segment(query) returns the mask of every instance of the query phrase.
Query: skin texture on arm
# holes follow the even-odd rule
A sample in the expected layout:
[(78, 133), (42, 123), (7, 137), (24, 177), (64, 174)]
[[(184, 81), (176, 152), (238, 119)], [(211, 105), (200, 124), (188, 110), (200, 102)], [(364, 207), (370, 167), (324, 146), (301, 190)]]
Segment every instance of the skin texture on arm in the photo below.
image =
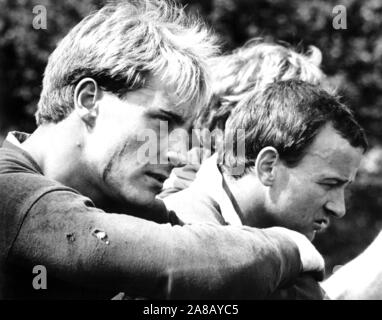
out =
[(360, 255), (336, 271), (333, 275), (323, 282), (322, 281), (321, 285), (331, 299), (358, 300), (358, 299), (367, 300), (382, 300), (382, 261), (381, 257), (382, 245), (382, 231), (379, 234), (369, 247)]
[(247, 299), (263, 298), (267, 296), (283, 283), (295, 278), (301, 269), (299, 253), (294, 243), (282, 234), (272, 229), (262, 230), (249, 228), (225, 227), (206, 224), (200, 225), (173, 226), (169, 224), (159, 224), (127, 215), (106, 213), (91, 206), (91, 200), (69, 191), (62, 190), (47, 193), (34, 203), (28, 211), (8, 256), (8, 262), (22, 267), (29, 271), (35, 265), (45, 265), (48, 273), (66, 282), (123, 291), (129, 294), (164, 299), (198, 298)]

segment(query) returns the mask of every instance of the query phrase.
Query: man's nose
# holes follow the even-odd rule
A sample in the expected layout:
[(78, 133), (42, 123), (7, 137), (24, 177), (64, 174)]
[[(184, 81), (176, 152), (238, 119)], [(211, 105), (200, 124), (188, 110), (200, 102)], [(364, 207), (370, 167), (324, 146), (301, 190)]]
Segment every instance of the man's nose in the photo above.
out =
[(167, 159), (170, 164), (175, 167), (179, 167), (183, 166), (187, 164), (188, 139), (188, 138), (183, 131), (179, 134), (175, 135), (176, 139), (173, 138), (169, 140), (169, 142), (167, 154)]
[(340, 191), (334, 195), (332, 199), (331, 199), (326, 203), (325, 208), (330, 214), (338, 218), (342, 218), (346, 213), (345, 199), (344, 192), (345, 191)]
[(176, 167), (181, 167), (187, 164), (187, 159), (182, 153), (174, 151), (168, 151), (167, 154), (168, 161), (171, 166)]

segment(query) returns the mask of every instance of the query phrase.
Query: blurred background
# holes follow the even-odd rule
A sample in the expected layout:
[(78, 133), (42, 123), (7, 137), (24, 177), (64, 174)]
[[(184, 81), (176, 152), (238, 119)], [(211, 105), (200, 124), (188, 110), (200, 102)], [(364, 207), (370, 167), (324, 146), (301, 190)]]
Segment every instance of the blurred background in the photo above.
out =
[[(334, 222), (326, 233), (317, 236), (315, 243), (326, 258), (328, 276), (334, 268), (345, 263), (360, 253), (374, 238), (382, 227), (382, 25), (382, 0), (376, 0), (241, 0), (178, 0), (187, 6), (187, 10), (199, 13), (223, 40), (223, 51), (229, 51), (244, 44), (251, 37), (262, 37), (267, 40), (287, 42), (303, 51), (307, 50), (309, 45), (314, 45), (321, 49), (323, 56), (322, 69), (339, 89), (346, 102), (355, 110), (357, 117), (366, 130), (371, 146), (355, 182), (348, 193), (348, 212), (344, 219)], [(105, 1), (97, 0), (0, 0), (0, 144), (9, 130), (17, 130), (31, 132), (35, 129), (34, 114), (41, 89), (42, 76), (48, 57), (60, 39), (78, 22), (91, 11), (103, 5)], [(332, 10), (337, 4), (346, 6), (347, 22), (347, 29), (334, 30), (332, 22), (335, 15)], [(33, 29), (32, 22), (35, 16), (32, 8), (37, 5), (43, 5), (47, 10), (47, 29)]]

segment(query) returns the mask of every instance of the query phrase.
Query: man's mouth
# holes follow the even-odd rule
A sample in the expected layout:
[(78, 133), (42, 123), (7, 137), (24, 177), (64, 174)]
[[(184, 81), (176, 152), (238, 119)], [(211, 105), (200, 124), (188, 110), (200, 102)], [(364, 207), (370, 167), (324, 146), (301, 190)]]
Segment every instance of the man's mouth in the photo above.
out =
[(327, 219), (318, 219), (314, 221), (313, 229), (318, 232), (320, 232), (326, 229), (329, 225), (329, 220)]
[(151, 177), (158, 181), (159, 183), (163, 184), (166, 179), (168, 178), (168, 174), (157, 172), (147, 172), (146, 174)]

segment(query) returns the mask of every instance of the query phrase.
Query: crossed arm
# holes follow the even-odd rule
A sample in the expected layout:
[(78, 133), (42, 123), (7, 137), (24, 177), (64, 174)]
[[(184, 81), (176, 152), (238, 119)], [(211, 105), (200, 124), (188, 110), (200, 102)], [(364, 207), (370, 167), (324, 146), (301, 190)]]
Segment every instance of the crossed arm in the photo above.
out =
[(218, 226), (210, 224), (200, 224), (177, 226), (169, 224), (160, 224), (126, 215), (107, 213), (93, 207), (88, 199), (70, 191), (63, 190), (49, 192), (36, 201), (28, 211), (8, 255), (8, 260), (16, 263), (20, 260), (25, 268), (40, 264), (45, 266), (50, 274), (54, 274), (58, 279), (84, 285), (123, 291), (128, 294), (154, 298), (171, 299), (191, 298), (254, 299), (268, 296), (284, 283), (293, 280), (301, 270), (300, 254), (294, 242), (276, 228), (262, 230), (245, 227)]

